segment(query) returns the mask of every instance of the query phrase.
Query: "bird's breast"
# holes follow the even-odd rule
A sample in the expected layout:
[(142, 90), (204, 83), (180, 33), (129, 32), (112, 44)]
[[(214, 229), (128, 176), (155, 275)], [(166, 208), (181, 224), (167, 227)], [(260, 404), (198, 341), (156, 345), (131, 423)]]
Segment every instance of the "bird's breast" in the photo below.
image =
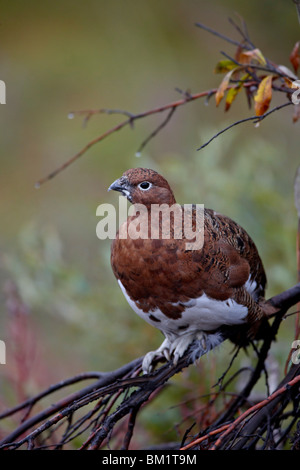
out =
[[(143, 319), (153, 326), (161, 330), (166, 336), (173, 337), (179, 336), (194, 331), (203, 331), (207, 332), (214, 331), (224, 325), (236, 325), (243, 324), (246, 320), (248, 310), (246, 306), (239, 304), (230, 298), (225, 301), (220, 301), (209, 298), (205, 293), (196, 298), (172, 303), (164, 304), (163, 309), (159, 305), (154, 305), (148, 311), (144, 311), (140, 302), (133, 300), (128, 293), (120, 280), (118, 280), (120, 287), (126, 299), (133, 310)], [(168, 309), (168, 316), (165, 312), (166, 306)]]

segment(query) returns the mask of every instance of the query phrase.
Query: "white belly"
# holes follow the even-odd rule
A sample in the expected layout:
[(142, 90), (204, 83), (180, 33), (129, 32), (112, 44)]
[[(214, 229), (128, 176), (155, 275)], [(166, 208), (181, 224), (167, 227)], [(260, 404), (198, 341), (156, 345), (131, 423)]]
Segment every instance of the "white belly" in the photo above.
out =
[(212, 331), (223, 325), (235, 325), (244, 324), (248, 311), (247, 307), (241, 305), (230, 299), (223, 301), (214, 300), (208, 297), (204, 294), (198, 298), (183, 303), (186, 307), (182, 313), (181, 318), (175, 319), (170, 319), (158, 309), (153, 310), (146, 313), (139, 309), (133, 300), (130, 298), (121, 282), (118, 281), (124, 295), (132, 309), (142, 318), (150, 324), (162, 331), (167, 336), (180, 336), (192, 331)]

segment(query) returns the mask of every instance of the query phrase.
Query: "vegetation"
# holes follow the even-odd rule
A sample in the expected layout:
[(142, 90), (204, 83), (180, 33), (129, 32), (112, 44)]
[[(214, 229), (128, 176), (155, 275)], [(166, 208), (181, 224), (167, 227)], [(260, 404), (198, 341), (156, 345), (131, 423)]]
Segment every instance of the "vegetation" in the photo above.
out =
[[(2, 162), (4, 213), (1, 264), (2, 299), (1, 337), (7, 344), (7, 364), (0, 371), (2, 409), (12, 408), (11, 418), (2, 420), (1, 439), (20, 428), (18, 424), (39, 415), (44, 419), (33, 422), (30, 437), (23, 442), (27, 447), (84, 448), (110, 444), (112, 448), (143, 448), (158, 445), (197, 448), (233, 446), (272, 448), (277, 447), (295, 448), (300, 445), (297, 427), (299, 370), (290, 364), (292, 342), (299, 334), (298, 315), (291, 315), (282, 323), (270, 350), (265, 342), (256, 349), (235, 355), (227, 343), (221, 346), (225, 354), (214, 354), (183, 370), (168, 383), (169, 378), (188, 364), (183, 361), (177, 369), (168, 370), (163, 366), (152, 381), (138, 376), (141, 355), (157, 346), (160, 334), (139, 320), (125, 303), (111, 272), (109, 261), (109, 241), (99, 242), (95, 235), (97, 205), (108, 198), (105, 188), (126, 169), (133, 166), (150, 166), (166, 175), (176, 190), (178, 200), (200, 202), (232, 217), (247, 229), (259, 247), (266, 269), (269, 283), (268, 298), (287, 290), (297, 282), (297, 254), (296, 247), (298, 216), (294, 204), (294, 179), (298, 164), (297, 128), (298, 110), (291, 103), (294, 76), (298, 71), (299, 58), (298, 43), (299, 27), (293, 3), (279, 2), (282, 11), (268, 1), (241, 6), (239, 2), (227, 2), (225, 15), (223, 2), (216, 2), (218, 18), (213, 20), (215, 34), (220, 35), (230, 9), (236, 7), (254, 30), (250, 37), (243, 21), (231, 19), (229, 39), (234, 35), (232, 50), (218, 58), (216, 52), (220, 39), (203, 32), (203, 23), (212, 24), (210, 7), (203, 3), (201, 10), (192, 2), (173, 1), (170, 15), (170, 2), (142, 2), (138, 8), (129, 1), (126, 13), (120, 2), (118, 11), (102, 2), (101, 18), (75, 6), (67, 21), (63, 11), (70, 8), (66, 0), (59, 7), (55, 6), (47, 29), (43, 16), (50, 4), (36, 7), (34, 16), (26, 15), (26, 24), (21, 21), (22, 6), (7, 6), (8, 18), (15, 18), (14, 26), (27, 41), (5, 44), (2, 49), (15, 53), (13, 60), (2, 51), (3, 76), (8, 92), (7, 103), (1, 117), (4, 126), (3, 153), (13, 157)], [(248, 410), (264, 412), (271, 403), (264, 401), (275, 388), (283, 404), (267, 428), (258, 428), (266, 415), (247, 415)], [(143, 396), (131, 394), (129, 399), (139, 398), (136, 408), (132, 404), (119, 415), (130, 391), (138, 390), (142, 383)], [(226, 412), (250, 382), (253, 386), (229, 417)], [(242, 423), (254, 439), (236, 441), (235, 434)], [(279, 26), (266, 25), (256, 11), (281, 19)], [(61, 120), (71, 111), (71, 117), (83, 116), (84, 130), (74, 133), (78, 120)], [(55, 390), (58, 415), (44, 413), (53, 401)], [(86, 408), (75, 415), (78, 397)], [(80, 388), (81, 380), (96, 380), (91, 386)], [(91, 9), (99, 15), (98, 2), (90, 1)], [(218, 107), (225, 105), (226, 115), (215, 109), (213, 99)], [(26, 402), (19, 416), (14, 406)], [(75, 395), (66, 400), (67, 385)], [(48, 390), (44, 402), (40, 401), (42, 390)], [(87, 102), (101, 104), (86, 110)], [(95, 383), (107, 389), (94, 392)], [(238, 408), (244, 414), (239, 422), (236, 416)], [(17, 435), (13, 449), (22, 444)], [(60, 34), (53, 35), (51, 28), (54, 24)], [(14, 98), (8, 93), (14, 81)], [(99, 134), (99, 127), (108, 123), (108, 127)], [(39, 181), (40, 191), (34, 189), (34, 181)], [(260, 381), (252, 380), (259, 369)], [(62, 380), (61, 387), (48, 387)], [(96, 405), (88, 393), (95, 393)], [(138, 28), (131, 29), (138, 17)], [(115, 131), (128, 126), (122, 134)], [(7, 25), (2, 36), (7, 39)]]

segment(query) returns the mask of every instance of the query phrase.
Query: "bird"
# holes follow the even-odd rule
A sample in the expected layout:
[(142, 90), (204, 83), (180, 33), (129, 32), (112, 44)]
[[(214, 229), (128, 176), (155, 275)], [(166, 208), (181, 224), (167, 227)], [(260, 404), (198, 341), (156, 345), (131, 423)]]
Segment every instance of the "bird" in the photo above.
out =
[[(202, 245), (193, 249), (188, 248), (188, 242), (195, 241), (195, 236), (188, 238), (184, 234), (179, 238), (177, 228), (183, 219), (171, 215), (170, 208), (175, 207), (185, 208), (177, 203), (174, 194), (167, 180), (156, 171), (146, 168), (133, 168), (127, 170), (109, 186), (108, 191), (114, 190), (126, 197), (136, 210), (121, 225), (111, 245), (111, 267), (121, 289), (131, 308), (144, 320), (161, 331), (165, 338), (158, 350), (147, 352), (143, 359), (142, 367), (145, 374), (151, 373), (159, 360), (166, 359), (176, 364), (187, 350), (191, 350), (191, 357), (194, 362), (199, 356), (220, 344), (224, 339), (224, 331), (235, 344), (244, 345), (257, 338), (266, 318), (263, 306), (267, 279), (262, 260), (252, 239), (242, 227), (230, 218), (211, 209), (204, 208), (202, 213), (203, 227), (203, 238)], [(156, 237), (151, 236), (151, 211), (155, 207), (161, 208), (161, 216), (156, 221)], [(193, 204), (187, 217), (192, 227), (196, 228), (197, 204)], [(167, 237), (162, 224), (163, 217), (169, 215), (170, 227)]]

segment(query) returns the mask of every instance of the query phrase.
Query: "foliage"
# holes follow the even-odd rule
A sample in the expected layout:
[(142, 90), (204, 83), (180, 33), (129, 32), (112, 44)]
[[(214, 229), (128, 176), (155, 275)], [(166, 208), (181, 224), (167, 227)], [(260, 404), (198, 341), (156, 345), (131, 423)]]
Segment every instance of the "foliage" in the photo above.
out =
[[(21, 336), (29, 329), (35, 329), (35, 341), (44, 352), (40, 367), (27, 367), (22, 389), (11, 380), (8, 387), (4, 378), (16, 376), (14, 365), (2, 379), (4, 384), (2, 402), (7, 406), (34, 394), (59, 378), (76, 374), (89, 364), (92, 368), (110, 370), (154, 347), (161, 338), (132, 315), (114, 284), (109, 265), (109, 242), (100, 247), (90, 236), (96, 225), (94, 204), (97, 198), (107, 201), (105, 190), (111, 177), (127, 167), (142, 164), (151, 166), (170, 176), (169, 180), (176, 183), (176, 191), (181, 201), (198, 200), (236, 219), (250, 232), (262, 252), (268, 275), (270, 296), (293, 285), (297, 269), (295, 261), (296, 213), (293, 204), (293, 176), (298, 166), (290, 142), (293, 131), (289, 131), (285, 119), (272, 114), (271, 123), (266, 120), (258, 128), (261, 119), (276, 101), (278, 93), (289, 101), (293, 88), (293, 71), (273, 64), (264, 56), (265, 47), (246, 49), (235, 44), (235, 54), (219, 61), (215, 67), (217, 86), (203, 93), (180, 92), (180, 99), (156, 108), (158, 116), (165, 110), (164, 119), (154, 125), (154, 131), (146, 130), (146, 138), (135, 128), (135, 138), (123, 135), (117, 151), (104, 140), (97, 148), (97, 160), (84, 163), (90, 172), (88, 179), (81, 168), (70, 171), (68, 184), (52, 180), (49, 190), (47, 209), (35, 224), (24, 222), (18, 238), (12, 228), (7, 237), (13, 237), (13, 245), (2, 258), (1, 275), (3, 282), (12, 279), (17, 288), (4, 295), (6, 302), (18, 299), (19, 311), (26, 309), (29, 326), (20, 319)], [(219, 401), (211, 402), (207, 395), (228, 364), (226, 355), (216, 353), (212, 368), (204, 360), (195, 368), (190, 368), (174, 379), (175, 387), (168, 387), (156, 396), (152, 403), (141, 409), (131, 443), (137, 447), (144, 447), (146, 443), (173, 440), (180, 441), (186, 430), (196, 421), (197, 430), (209, 426), (223, 407)], [(81, 145), (79, 133), (74, 137), (74, 127), (60, 131), (61, 123), (37, 124), (43, 111), (38, 111), (34, 129), (39, 135), (27, 150), (26, 166), (30, 167), (30, 153), (36, 148), (45, 155), (44, 163), (35, 171), (30, 171), (30, 185), (46, 169), (61, 165), (61, 155)], [(218, 122), (208, 125), (206, 115), (212, 112), (211, 107), (198, 110), (185, 128), (176, 121), (179, 107), (184, 108), (201, 97), (210, 97), (214, 93), (217, 105), (223, 104), (232, 117), (228, 125), (230, 132), (217, 139), (202, 152), (193, 151), (201, 140), (207, 143), (207, 135), (217, 135)], [(275, 362), (282, 371), (295, 331), (290, 317), (280, 331), (282, 340), (273, 348)], [(240, 119), (242, 90), (255, 108), (246, 132), (240, 126), (230, 129), (235, 119)], [(91, 117), (98, 113), (115, 114), (113, 110), (104, 108), (81, 113), (88, 122), (83, 139), (94, 144), (104, 139), (92, 136), (98, 126)], [(122, 99), (125, 87), (137, 90), (130, 79), (126, 82), (126, 61), (122, 65), (122, 88), (116, 101), (115, 87), (109, 96), (110, 103), (101, 95), (100, 101), (110, 105)], [(149, 92), (148, 111), (139, 114), (126, 112), (126, 126), (132, 127), (136, 120), (152, 115), (149, 111), (161, 85), (159, 80), (154, 93)], [(85, 102), (78, 97), (78, 89), (74, 81), (66, 104), (72, 108)], [(54, 77), (48, 82), (49, 72), (37, 67), (46, 91), (50, 96)], [(290, 55), (290, 61), (296, 74), (299, 64), (299, 40)], [(14, 114), (24, 121), (26, 139), (30, 128), (25, 105)], [(162, 70), (167, 59), (165, 55), (156, 67), (144, 63), (144, 79), (151, 68)], [(241, 354), (235, 372), (245, 360), (249, 367), (255, 363), (255, 353), (248, 358)], [(134, 148), (143, 150), (141, 160), (123, 156)], [(24, 341), (21, 349), (13, 359), (22, 369), (21, 358), (29, 344)], [(16, 316), (0, 321), (7, 335), (12, 334), (7, 323), (15, 323)], [(26, 98), (33, 109), (39, 100), (32, 90)], [(206, 66), (193, 81), (198, 84), (200, 73), (204, 73), (211, 83), (211, 69)], [(78, 55), (81, 47), (86, 51), (91, 45), (79, 40), (75, 48)], [(81, 200), (89, 200), (90, 218), (82, 219), (82, 214), (88, 212)], [(194, 57), (189, 72), (179, 78), (184, 83), (190, 78), (194, 65)], [(51, 99), (50, 110), (61, 100), (64, 93), (60, 90), (55, 101)], [(239, 386), (234, 380), (227, 393), (239, 393)], [(82, 445), (82, 439), (77, 437), (67, 445), (78, 447)], [(114, 114), (111, 135), (120, 127)], [(59, 83), (69, 89), (69, 73)], [(178, 135), (185, 143), (182, 152), (177, 139)], [(80, 156), (92, 147), (88, 144), (79, 152)], [(258, 393), (266, 393), (264, 385), (259, 383)], [(180, 64), (185, 59), (187, 49), (183, 48)], [(85, 76), (83, 65), (78, 76), (82, 80)], [(117, 64), (113, 52), (108, 63)], [(203, 49), (213, 50), (213, 44), (207, 43)], [(295, 110), (293, 119), (296, 123), (300, 114)], [(280, 129), (285, 129), (287, 139), (282, 138)], [(145, 99), (145, 84), (139, 97)], [(144, 81), (136, 74), (135, 84)], [(130, 422), (125, 422), (123, 429), (130, 429)], [(170, 135), (168, 129), (171, 118), (173, 127)], [(159, 101), (166, 91), (160, 88)], [(5, 336), (8, 343), (17, 337)], [(23, 167), (17, 183), (23, 180)], [(228, 123), (221, 117), (221, 128)], [(61, 220), (54, 217), (58, 212), (62, 214)], [(155, 149), (159, 149), (159, 157), (154, 157)], [(48, 154), (57, 156), (49, 162)], [(48, 224), (48, 219), (55, 221), (54, 226)], [(220, 84), (219, 74), (225, 74)], [(141, 109), (138, 97), (135, 105)], [(95, 103), (95, 95), (88, 97)], [(143, 145), (135, 145), (139, 138)], [(13, 422), (5, 430), (18, 424)], [(162, 143), (163, 131), (167, 137)], [(45, 143), (42, 151), (40, 140)], [(93, 51), (90, 58), (95, 62)]]

